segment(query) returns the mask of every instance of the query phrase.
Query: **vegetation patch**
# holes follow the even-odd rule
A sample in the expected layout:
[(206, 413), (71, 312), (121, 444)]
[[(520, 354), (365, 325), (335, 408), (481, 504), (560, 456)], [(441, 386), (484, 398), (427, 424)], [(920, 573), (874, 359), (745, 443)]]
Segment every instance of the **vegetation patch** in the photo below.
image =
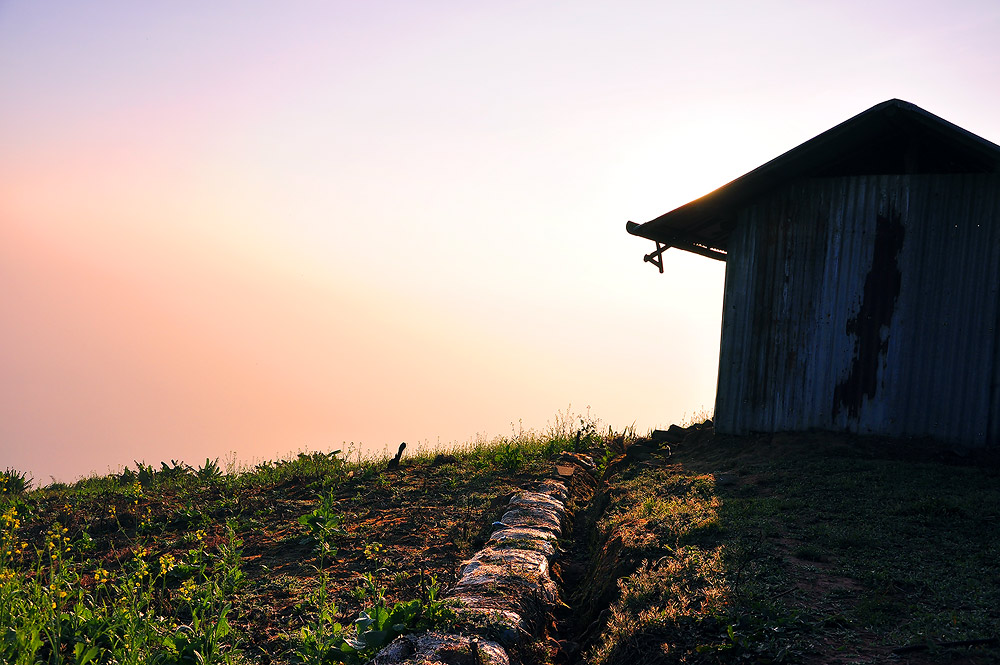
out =
[(785, 435), (761, 438), (717, 437), (705, 430), (691, 432), (666, 462), (643, 462), (609, 479), (593, 545), (592, 587), (606, 586), (606, 574), (617, 576), (617, 587), (602, 599), (611, 608), (596, 617), (597, 628), (583, 635), (586, 662), (607, 664), (656, 662), (701, 663), (762, 662), (772, 663), (979, 662), (1000, 662), (1000, 556), (1000, 474), (994, 464), (959, 464), (963, 458), (934, 459), (939, 455), (919, 446), (909, 452), (898, 442), (824, 435)]
[(461, 564), (483, 545), (514, 491), (531, 486), (551, 472), (550, 458), (581, 445), (576, 419), (567, 409), (544, 434), (523, 431), (446, 450), (409, 449), (399, 465), (389, 465), (389, 456), (362, 457), (353, 450), (307, 453), (246, 468), (209, 459), (196, 468), (176, 459), (154, 465), (139, 461), (119, 474), (32, 489), (32, 479), (11, 468), (0, 474), (0, 663), (361, 663), (398, 635), (452, 625), (456, 615), (442, 594), (457, 581)]
[(545, 435), (526, 433), (434, 453), (419, 450), (388, 470), (388, 457), (366, 458), (339, 451), (300, 454), (289, 459), (223, 471), (215, 459), (195, 468), (176, 460), (155, 466), (140, 462), (120, 474), (30, 490), (31, 480), (9, 468), (0, 478), (0, 659), (4, 663), (361, 663), (399, 634), (450, 625), (455, 615), (440, 594), (456, 581), (461, 563), (484, 543), (512, 493), (549, 474), (551, 457), (576, 445), (570, 419), (565, 417)]
[[(510, 653), (516, 663), (644, 664), (649, 663), (1000, 663), (1000, 474), (996, 463), (899, 442), (818, 434), (749, 438), (715, 437), (710, 427), (692, 426), (667, 443), (599, 433), (593, 421), (565, 419), (544, 436), (521, 433), (448, 451), (417, 451), (389, 469), (389, 456), (361, 459), (353, 452), (309, 453), (239, 469), (210, 460), (195, 468), (175, 459), (155, 466), (140, 462), (123, 473), (34, 489), (32, 479), (10, 468), (0, 475), (0, 663), (55, 663), (337, 663), (360, 664), (398, 636), (433, 628), (462, 630), (445, 592), (457, 582), (461, 564), (483, 546), (515, 491), (534, 487), (561, 463), (574, 523), (565, 525), (553, 571), (565, 602), (535, 640)], [(455, 662), (477, 662), (477, 652), (456, 645)], [(572, 469), (568, 461), (584, 451), (594, 462)]]

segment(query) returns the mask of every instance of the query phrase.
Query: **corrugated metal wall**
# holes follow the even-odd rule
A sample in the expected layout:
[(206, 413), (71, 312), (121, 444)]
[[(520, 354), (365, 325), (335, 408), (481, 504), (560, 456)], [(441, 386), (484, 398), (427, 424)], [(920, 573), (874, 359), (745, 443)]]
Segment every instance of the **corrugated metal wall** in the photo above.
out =
[(865, 176), (805, 180), (791, 184), (740, 212), (728, 251), (716, 419), (717, 431), (733, 433), (828, 429), (899, 436), (927, 436), (974, 445), (1000, 442), (1000, 356), (997, 339), (1000, 310), (1000, 176), (964, 175)]

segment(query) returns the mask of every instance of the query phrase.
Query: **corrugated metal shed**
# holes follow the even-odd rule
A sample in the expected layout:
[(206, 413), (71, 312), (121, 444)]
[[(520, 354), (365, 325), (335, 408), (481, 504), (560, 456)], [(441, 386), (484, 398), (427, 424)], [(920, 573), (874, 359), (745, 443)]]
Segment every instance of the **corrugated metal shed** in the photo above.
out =
[(641, 226), (629, 225), (631, 233), (727, 260), (716, 420), (717, 431), (736, 433), (828, 429), (897, 436), (930, 436), (951, 442), (982, 446), (1000, 442), (1000, 148), (906, 102), (891, 100), (861, 114), (703, 198)]

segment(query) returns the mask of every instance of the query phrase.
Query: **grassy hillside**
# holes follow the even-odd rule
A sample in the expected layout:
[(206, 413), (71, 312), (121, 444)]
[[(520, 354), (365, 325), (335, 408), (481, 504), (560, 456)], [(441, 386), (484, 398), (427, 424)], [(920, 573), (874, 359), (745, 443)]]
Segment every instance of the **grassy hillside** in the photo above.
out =
[[(413, 619), (414, 627), (441, 609), (430, 600), (456, 578), (462, 560), (473, 553), (515, 488), (550, 470), (545, 459), (569, 443), (568, 439), (524, 437), (514, 442), (498, 441), (440, 455), (418, 454), (404, 458), (400, 469), (386, 470), (388, 459), (347, 459), (339, 453), (315, 453), (226, 475), (210, 462), (195, 470), (177, 461), (127, 470), (123, 475), (89, 478), (69, 486), (52, 486), (23, 493), (20, 473), (7, 471), (7, 489), (0, 499), (0, 626), (7, 627), (0, 643), (0, 661), (15, 663), (54, 662), (217, 662), (317, 662), (345, 644), (338, 621), (348, 624), (364, 609), (420, 599), (423, 616)], [(343, 655), (349, 663), (357, 654)]]
[(568, 432), (495, 441), (441, 454), (405, 455), (399, 468), (388, 469), (388, 460), (315, 453), (223, 475), (211, 461), (195, 469), (178, 462), (139, 466), (122, 474), (28, 491), (17, 471), (4, 473), (0, 516), (0, 661), (15, 663), (291, 663), (360, 662), (399, 631), (449, 626), (456, 620), (442, 594), (456, 579), (462, 561), (481, 547), (512, 492), (551, 474), (553, 456), (567, 449), (590, 449), (603, 477), (574, 485), (575, 522), (565, 536), (556, 566), (566, 602), (543, 633), (513, 655), (526, 662), (650, 663), (659, 662), (726, 663), (999, 662), (1000, 554), (1000, 474), (993, 463), (918, 450), (913, 444), (817, 435), (734, 439), (714, 436), (709, 428), (693, 427), (671, 448), (619, 435), (597, 436), (592, 424), (584, 423), (578, 438)]
[(749, 438), (718, 437), (704, 430), (691, 432), (667, 457), (660, 455), (628, 468), (609, 482), (607, 506), (595, 506), (594, 528), (600, 549), (590, 562), (590, 578), (611, 580), (599, 634), (588, 636), (586, 661), (619, 665), (653, 662), (1000, 663), (1000, 474), (994, 459), (961, 456), (915, 442), (815, 434)]

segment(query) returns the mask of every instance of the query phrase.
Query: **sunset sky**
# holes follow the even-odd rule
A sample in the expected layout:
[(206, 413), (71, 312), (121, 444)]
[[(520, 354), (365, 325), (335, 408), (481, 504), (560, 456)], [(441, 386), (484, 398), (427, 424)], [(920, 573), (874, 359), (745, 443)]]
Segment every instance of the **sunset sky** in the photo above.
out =
[(28, 471), (39, 484), (117, 470), (138, 460), (270, 459), (300, 450), (330, 450), (352, 441), (378, 454), (402, 441), (430, 446), (511, 433), (511, 427), (545, 429), (560, 411), (589, 412), (617, 430), (634, 424), (640, 432), (713, 408), (725, 264), (672, 250), (663, 276), (641, 259), (653, 244), (625, 234), (625, 221), (643, 222), (706, 193), (849, 117), (891, 97), (905, 99), (995, 142), (1000, 141), (1000, 2), (988, 1), (531, 2), (0, 1), (0, 467)]

